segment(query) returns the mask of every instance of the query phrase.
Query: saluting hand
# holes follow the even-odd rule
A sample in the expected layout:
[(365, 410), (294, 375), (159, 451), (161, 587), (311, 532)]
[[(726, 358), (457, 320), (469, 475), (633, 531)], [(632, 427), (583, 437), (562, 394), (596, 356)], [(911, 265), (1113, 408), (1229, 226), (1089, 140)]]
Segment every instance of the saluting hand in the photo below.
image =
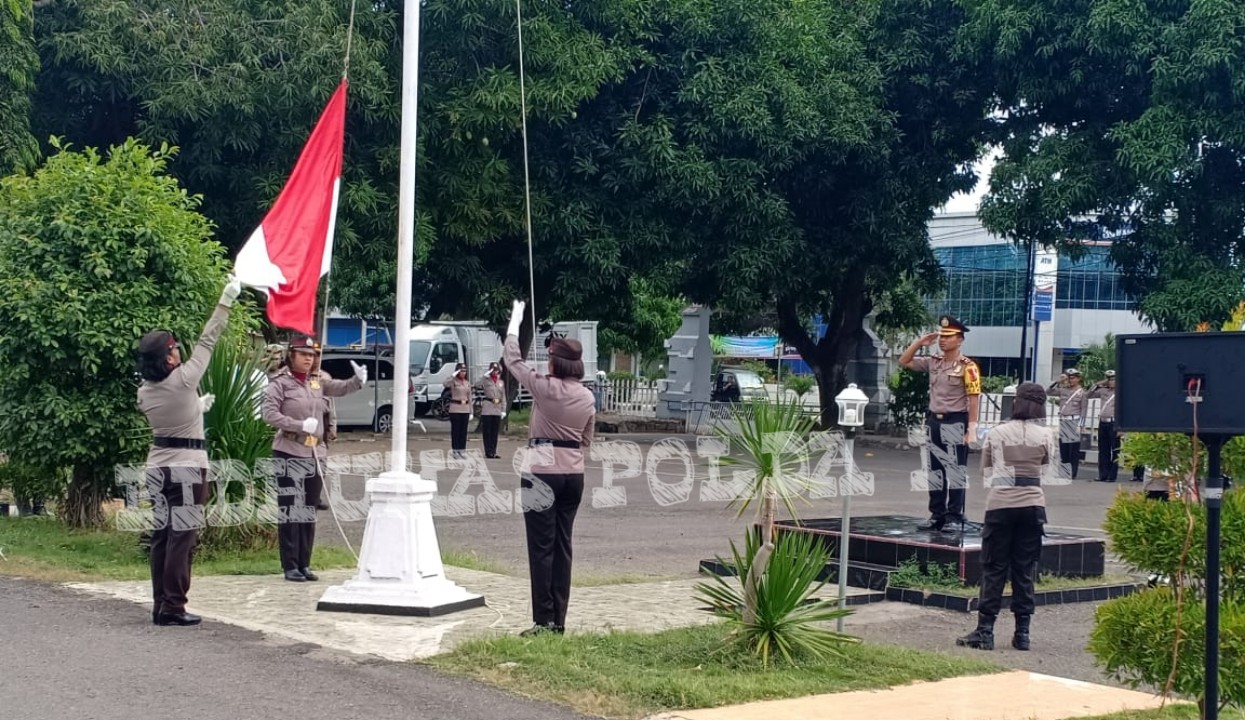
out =
[(362, 383), (366, 383), (368, 378), (366, 365), (365, 367), (352, 361), (349, 361), (354, 371), (355, 376), (359, 378)]
[(937, 342), (939, 335), (937, 332), (930, 332), (922, 336), (920, 340), (921, 345), (927, 347), (931, 346)]

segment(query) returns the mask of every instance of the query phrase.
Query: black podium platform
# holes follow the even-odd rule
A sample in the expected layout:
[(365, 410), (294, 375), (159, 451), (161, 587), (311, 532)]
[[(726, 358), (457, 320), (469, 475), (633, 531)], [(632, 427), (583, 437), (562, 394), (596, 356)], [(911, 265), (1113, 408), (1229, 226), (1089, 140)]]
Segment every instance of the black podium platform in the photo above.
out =
[[(848, 562), (894, 569), (907, 560), (915, 559), (923, 566), (929, 563), (954, 566), (965, 585), (979, 585), (981, 576), (981, 538), (979, 526), (969, 523), (962, 534), (958, 529), (943, 531), (921, 531), (916, 528), (924, 518), (891, 515), (851, 518)], [(1101, 539), (1049, 531), (1044, 538), (1039, 570), (1041, 574), (1068, 577), (1101, 577), (1105, 570), (1105, 543)], [(838, 557), (841, 518), (777, 522), (779, 532), (809, 533), (821, 539), (834, 558)]]

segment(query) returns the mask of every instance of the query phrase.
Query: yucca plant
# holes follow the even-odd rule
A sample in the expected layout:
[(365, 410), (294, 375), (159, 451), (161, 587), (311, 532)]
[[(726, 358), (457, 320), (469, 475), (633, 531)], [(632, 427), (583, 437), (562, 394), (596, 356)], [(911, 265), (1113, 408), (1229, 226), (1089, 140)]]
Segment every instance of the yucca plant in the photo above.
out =
[(790, 659), (792, 648), (802, 648), (819, 655), (843, 641), (845, 637), (815, 623), (838, 618), (843, 613), (824, 603), (807, 601), (822, 585), (817, 579), (828, 559), (827, 551), (810, 537), (785, 536), (781, 542), (775, 543), (775, 521), (780, 502), (793, 520), (798, 518), (794, 502), (809, 489), (810, 439), (815, 420), (804, 413), (800, 403), (781, 400), (732, 407), (734, 427), (719, 427), (715, 432), (731, 444), (731, 454), (719, 459), (722, 464), (746, 469), (749, 482), (731, 502), (741, 516), (754, 506), (757, 514), (757, 531), (749, 532), (744, 557), (732, 546), (739, 589), (721, 577), (714, 583), (697, 585), (697, 590), (718, 612), (740, 624), (739, 637), (768, 663), (775, 649)]
[[(826, 625), (852, 612), (847, 609), (839, 610), (835, 601), (812, 598), (824, 584), (819, 577), (829, 558), (829, 553), (820, 541), (808, 534), (783, 533), (776, 540), (765, 571), (757, 575), (755, 591), (748, 601), (742, 578), (753, 576), (762, 547), (759, 532), (748, 532), (743, 555), (731, 542), (732, 553), (737, 575), (733, 578), (714, 576), (711, 582), (698, 584), (697, 591), (713, 612), (735, 626), (731, 636), (758, 656), (767, 668), (777, 654), (792, 664), (802, 655), (819, 660), (828, 655), (837, 655), (842, 644), (858, 642), (856, 638), (833, 631)], [(747, 602), (753, 602), (752, 613), (746, 613)]]
[[(254, 498), (262, 497), (260, 493), (268, 479), (253, 473), (258, 459), (270, 456), (274, 429), (259, 418), (260, 404), (266, 383), (266, 368), (258, 351), (246, 345), (222, 341), (215, 349), (200, 386), (201, 393), (215, 395), (214, 404), (205, 416), (205, 427), (209, 456), (214, 461), (230, 460), (244, 464), (256, 486)], [(210, 526), (202, 532), (201, 541), (206, 551), (225, 550), (275, 546), (275, 529), (254, 520), (237, 525), (222, 527)], [(227, 488), (227, 502), (236, 503), (245, 497), (247, 488), (232, 482)], [(218, 502), (214, 485), (212, 501)]]

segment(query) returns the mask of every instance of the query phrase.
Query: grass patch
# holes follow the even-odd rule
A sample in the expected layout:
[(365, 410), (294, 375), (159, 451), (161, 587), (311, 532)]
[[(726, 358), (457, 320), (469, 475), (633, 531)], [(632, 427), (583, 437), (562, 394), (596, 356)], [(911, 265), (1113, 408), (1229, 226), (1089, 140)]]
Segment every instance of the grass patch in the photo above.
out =
[[(15, 575), (56, 582), (103, 580), (141, 580), (151, 577), (147, 558), (140, 546), (138, 533), (111, 530), (81, 531), (69, 529), (53, 518), (43, 517), (15, 518), (0, 518), (0, 551), (5, 556), (0, 561), (0, 574)], [(228, 552), (196, 552), (193, 568), (194, 575), (253, 575), (276, 574), (280, 567), (277, 552), (275, 548)], [(320, 569), (355, 567), (355, 558), (342, 548), (320, 546), (314, 551), (313, 566)]]
[[(1184, 704), (1180, 705), (1170, 705), (1158, 710), (1150, 710), (1128, 711), (1086, 718), (1083, 720), (1200, 720), (1201, 716), (1196, 704)], [(1219, 713), (1220, 720), (1245, 720), (1245, 713), (1239, 710), (1229, 709)]]
[(443, 548), (441, 552), (443, 564), (455, 567), (497, 574), (508, 574), (503, 566), (493, 561), (483, 557), (473, 551), (461, 550), (451, 550)]
[(451, 653), (431, 658), (425, 662), (446, 671), (481, 680), (520, 694), (569, 705), (581, 712), (608, 718), (638, 718), (664, 711), (713, 707), (760, 700), (789, 698), (815, 694), (875, 688), (999, 671), (998, 667), (986, 662), (899, 648), (865, 645), (844, 646), (841, 657), (794, 666), (779, 661), (766, 671), (756, 657), (728, 645), (728, 627), (717, 624), (652, 633), (620, 632), (527, 638), (501, 637), (467, 642)]
[(681, 579), (677, 576), (650, 575), (634, 573), (606, 574), (590, 574), (573, 575), (572, 582), (573, 587), (599, 587), (615, 585), (654, 583)]
[[(955, 567), (951, 564), (941, 565), (932, 563), (922, 567), (916, 559), (909, 559), (900, 564), (899, 569), (890, 576), (890, 587), (907, 588), (931, 592), (937, 592), (960, 597), (977, 597), (980, 592), (979, 586), (965, 586), (961, 584)], [(1035, 588), (1037, 592), (1070, 590), (1113, 585), (1133, 584), (1139, 582), (1137, 578), (1129, 575), (1111, 575), (1087, 578), (1077, 578), (1046, 575), (1040, 577)]]

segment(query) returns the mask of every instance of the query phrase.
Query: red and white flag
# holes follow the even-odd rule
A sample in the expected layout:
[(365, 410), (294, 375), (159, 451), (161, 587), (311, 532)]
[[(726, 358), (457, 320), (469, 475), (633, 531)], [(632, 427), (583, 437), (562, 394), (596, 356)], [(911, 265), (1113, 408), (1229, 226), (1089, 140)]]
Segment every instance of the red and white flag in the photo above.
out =
[(316, 124), (286, 184), (262, 222), (239, 252), (235, 262), (235, 273), (243, 284), (261, 289), (268, 295), (267, 314), (273, 325), (313, 335), (316, 297), (320, 278), (329, 273), (341, 179), (347, 84), (344, 78)]

